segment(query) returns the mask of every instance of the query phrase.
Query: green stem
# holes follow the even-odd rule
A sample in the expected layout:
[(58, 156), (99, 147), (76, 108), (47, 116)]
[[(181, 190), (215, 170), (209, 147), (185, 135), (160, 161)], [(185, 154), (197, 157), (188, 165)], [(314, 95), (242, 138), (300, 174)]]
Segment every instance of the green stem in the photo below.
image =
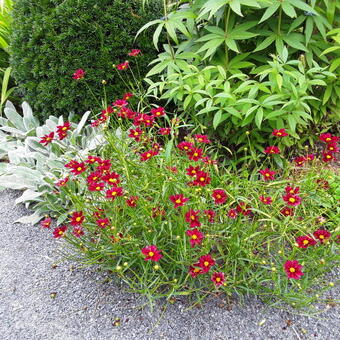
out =
[(94, 94), (87, 82), (86, 81), (84, 82), (86, 86), (90, 92), (93, 97), (95, 101), (98, 105), (100, 107), (102, 106), (95, 95)]

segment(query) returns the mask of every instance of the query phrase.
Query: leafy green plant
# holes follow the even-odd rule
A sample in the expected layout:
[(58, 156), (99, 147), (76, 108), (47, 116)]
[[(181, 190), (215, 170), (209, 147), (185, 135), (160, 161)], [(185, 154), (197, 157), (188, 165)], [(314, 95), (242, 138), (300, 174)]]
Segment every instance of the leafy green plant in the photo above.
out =
[[(49, 131), (65, 123), (63, 117), (49, 116), (44, 125), (40, 125), (39, 121), (33, 114), (30, 106), (26, 102), (22, 104), (22, 115), (18, 113), (12, 103), (7, 102), (4, 112), (5, 117), (0, 118), (0, 157), (3, 161), (0, 165), (0, 189), (6, 188), (24, 190), (22, 196), (17, 199), (15, 203), (26, 203), (27, 208), (31, 206), (34, 210), (33, 215), (21, 217), (17, 222), (26, 223), (37, 223), (46, 213), (59, 212), (67, 202), (53, 194), (56, 179), (64, 172), (65, 161), (97, 149), (104, 143), (102, 135), (90, 126), (84, 127), (90, 113), (89, 111), (84, 114), (79, 124), (72, 123), (69, 138), (56, 142), (52, 148), (48, 149), (39, 143), (42, 136)], [(69, 121), (73, 119), (71, 115)]]
[(125, 85), (113, 69), (111, 65), (123, 62), (128, 58), (127, 53), (133, 48), (138, 48), (142, 50), (142, 54), (139, 58), (140, 63), (140, 78), (145, 75), (144, 71), (148, 63), (156, 56), (149, 34), (141, 35), (137, 41), (133, 41), (135, 34), (143, 23), (161, 16), (161, 8), (158, 0), (153, 1), (143, 10), (140, 0), (127, 1), (123, 0), (101, 0), (97, 1), (89, 0), (80, 1), (76, 0), (38, 0), (33, 2), (29, 0), (17, 0), (13, 10), (13, 30), (10, 47), (11, 51), (11, 65), (13, 69), (13, 75), (18, 84), (18, 93), (33, 105), (34, 110), (40, 118), (53, 114), (59, 115), (69, 112), (79, 114), (89, 109), (99, 109), (98, 105), (88, 94), (88, 88), (82, 83), (72, 81), (72, 75), (78, 69), (85, 70), (88, 85), (95, 91), (95, 96), (99, 97), (102, 91), (99, 86), (105, 79), (107, 98), (112, 98), (122, 95)]
[(340, 115), (338, 100), (340, 89), (338, 83), (338, 46), (334, 46), (328, 37), (332, 36), (336, 43), (337, 31), (332, 29), (338, 21), (335, 11), (337, 5), (322, 1), (312, 1), (308, 4), (300, 0), (284, 1), (239, 1), (217, 0), (202, 1), (196, 0), (184, 5), (178, 2), (164, 7), (168, 13), (164, 21), (155, 20), (142, 27), (140, 32), (155, 25), (154, 44), (158, 47), (158, 36), (163, 31), (167, 33), (169, 43), (154, 61), (147, 77), (159, 75), (160, 81), (147, 79), (150, 95), (165, 99), (176, 104), (186, 117), (199, 124), (201, 129), (208, 129), (209, 133), (218, 135), (223, 142), (236, 146), (237, 152), (242, 152), (248, 142), (245, 132), (249, 130), (252, 147), (259, 150), (264, 147), (261, 133), (276, 128), (287, 128), (292, 136), (305, 135), (300, 145), (308, 138), (312, 141), (312, 136), (305, 133), (316, 124), (334, 125), (339, 121)]
[[(335, 284), (327, 281), (324, 276), (334, 265), (337, 255), (337, 237), (339, 230), (339, 211), (333, 186), (338, 187), (332, 167), (321, 169), (321, 160), (315, 159), (300, 169), (290, 165), (275, 173), (263, 168), (241, 173), (229, 172), (210, 157), (211, 144), (206, 135), (189, 135), (181, 142), (176, 136), (184, 122), (177, 118), (169, 119), (163, 108), (143, 107), (144, 116), (136, 115), (139, 126), (129, 124), (130, 118), (124, 118), (119, 129), (110, 130), (111, 120), (121, 117), (127, 106), (109, 115), (96, 129), (105, 135), (106, 145), (85, 157), (79, 154), (66, 164), (69, 173), (61, 175), (58, 188), (52, 192), (54, 196), (61, 197), (69, 203), (62, 209), (56, 224), (48, 217), (41, 222), (42, 227), (49, 228), (53, 225), (53, 237), (64, 239), (75, 253), (75, 257), (87, 264), (95, 264), (118, 275), (132, 290), (146, 295), (151, 303), (162, 296), (171, 299), (184, 295), (192, 297), (193, 303), (201, 303), (206, 296), (222, 292), (228, 295), (257, 294), (264, 300), (277, 306), (288, 303), (296, 307), (309, 307), (312, 302), (320, 301), (320, 294)], [(46, 148), (53, 148), (55, 141), (50, 141)], [(323, 139), (337, 139), (330, 135), (324, 135)]]

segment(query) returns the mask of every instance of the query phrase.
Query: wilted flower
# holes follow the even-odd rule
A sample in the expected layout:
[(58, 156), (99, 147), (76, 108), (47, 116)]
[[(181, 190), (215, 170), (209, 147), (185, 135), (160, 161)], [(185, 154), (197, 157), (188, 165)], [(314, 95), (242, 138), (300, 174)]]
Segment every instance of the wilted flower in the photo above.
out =
[(72, 234), (76, 237), (78, 238), (84, 235), (84, 231), (82, 227), (81, 226), (77, 226), (73, 228)]
[(233, 219), (237, 219), (236, 218), (238, 215), (238, 213), (236, 209), (230, 209), (227, 214), (228, 216), (229, 217)]
[(137, 196), (131, 196), (127, 199), (126, 200), (127, 205), (131, 207), (135, 207), (137, 206), (137, 202), (139, 197)]
[(260, 196), (259, 198), (261, 202), (267, 205), (273, 204), (272, 203), (272, 198), (270, 196), (266, 197), (264, 196)]

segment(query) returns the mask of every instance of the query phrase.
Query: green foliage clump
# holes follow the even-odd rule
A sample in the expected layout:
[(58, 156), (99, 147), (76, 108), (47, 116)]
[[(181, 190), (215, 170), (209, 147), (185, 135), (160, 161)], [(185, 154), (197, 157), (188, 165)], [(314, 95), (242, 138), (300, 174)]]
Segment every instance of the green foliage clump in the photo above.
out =
[(125, 1), (121, 0), (110, 1), (106, 0), (95, 1), (91, 0), (38, 0), (33, 2), (29, 0), (17, 0), (13, 10), (13, 32), (11, 42), (11, 64), (14, 70), (13, 74), (19, 86), (19, 92), (25, 99), (31, 103), (40, 117), (46, 117), (50, 114), (63, 114), (70, 111), (80, 115), (87, 110), (95, 108), (93, 101), (88, 94), (85, 85), (72, 80), (72, 75), (76, 69), (83, 68), (86, 72), (87, 82), (92, 88), (96, 88), (95, 95), (101, 94), (101, 89), (97, 87), (103, 79), (107, 81), (106, 91), (109, 98), (122, 94), (122, 82), (116, 73), (112, 71), (112, 65), (124, 62), (130, 49), (139, 48), (144, 52), (140, 59), (141, 71), (155, 56), (150, 36), (144, 35), (134, 41), (135, 34), (144, 23), (162, 16), (161, 8), (156, 0), (144, 9), (140, 0)]
[(266, 1), (256, 0), (246, 1), (194, 0), (184, 5), (175, 4), (168, 8), (167, 22), (156, 20), (144, 26), (140, 31), (157, 26), (153, 33), (156, 46), (159, 33), (163, 31), (167, 33), (169, 43), (154, 61), (148, 76), (160, 75), (160, 79), (156, 82), (149, 81), (151, 93), (174, 103), (190, 120), (200, 124), (200, 128), (216, 135), (234, 151), (243, 153), (246, 146), (249, 152), (245, 157), (253, 158), (258, 150), (262, 151), (265, 141), (262, 134), (276, 128), (285, 128), (297, 139), (304, 135), (301, 145), (307, 138), (312, 143), (313, 136), (311, 127), (319, 125), (316, 130), (335, 125), (340, 119), (339, 99), (340, 94), (339, 71), (340, 62), (339, 53), (339, 17), (336, 13), (337, 5), (322, 0), (305, 2), (300, 0), (278, 1), (274, 0)]

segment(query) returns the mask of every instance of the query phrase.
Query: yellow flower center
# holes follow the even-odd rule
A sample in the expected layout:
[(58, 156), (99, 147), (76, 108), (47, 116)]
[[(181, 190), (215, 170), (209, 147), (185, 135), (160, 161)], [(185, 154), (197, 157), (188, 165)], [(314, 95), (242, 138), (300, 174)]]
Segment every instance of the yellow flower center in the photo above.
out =
[(78, 166), (77, 171), (81, 171), (82, 169), (83, 168), (79, 167)]
[(222, 279), (218, 277), (214, 280), (217, 282), (220, 282), (221, 280)]
[(63, 235), (63, 231), (59, 231), (58, 233), (59, 235)]
[(81, 221), (81, 217), (77, 217), (76, 220), (77, 222)]
[(63, 131), (67, 130), (67, 127), (63, 127), (62, 129)]
[(201, 182), (204, 182), (205, 180), (204, 176), (203, 178), (202, 176), (200, 179)]
[(294, 203), (296, 201), (295, 198), (291, 197), (290, 199), (289, 197), (289, 202)]
[(304, 240), (303, 243), (305, 245), (306, 245), (310, 242), (308, 240)]
[(97, 186), (96, 189), (97, 190), (99, 191), (101, 188), (100, 186)]
[(182, 200), (178, 199), (174, 202), (178, 204), (182, 202), (180, 201)]
[(193, 215), (189, 218), (191, 218), (191, 220), (195, 220), (195, 216)]
[(320, 240), (321, 239), (324, 239), (325, 238), (324, 235), (319, 235)]
[(117, 181), (115, 178), (111, 178), (110, 177), (109, 182), (114, 183)]
[(198, 153), (196, 152), (193, 154), (196, 158), (198, 155)]
[(204, 267), (205, 265), (206, 267), (209, 266), (209, 262), (207, 261), (205, 261), (204, 263)]
[(138, 136), (140, 134), (138, 132), (134, 132), (134, 136)]
[(113, 196), (117, 195), (117, 192), (112, 192), (111, 195)]
[(219, 195), (218, 193), (216, 196), (217, 199), (220, 199), (221, 197), (220, 193)]
[(151, 157), (151, 155), (152, 154), (148, 153), (146, 155), (147, 158)]
[(154, 252), (149, 252), (148, 255), (150, 257), (154, 256)]
[(193, 240), (197, 239), (197, 235), (192, 235), (192, 239), (195, 239)]
[(200, 271), (200, 269), (198, 268), (194, 268), (194, 272), (196, 273)]
[(328, 159), (332, 158), (331, 155), (327, 155), (326, 158)]
[(296, 269), (292, 267), (288, 270), (292, 273), (293, 273), (297, 270)]

